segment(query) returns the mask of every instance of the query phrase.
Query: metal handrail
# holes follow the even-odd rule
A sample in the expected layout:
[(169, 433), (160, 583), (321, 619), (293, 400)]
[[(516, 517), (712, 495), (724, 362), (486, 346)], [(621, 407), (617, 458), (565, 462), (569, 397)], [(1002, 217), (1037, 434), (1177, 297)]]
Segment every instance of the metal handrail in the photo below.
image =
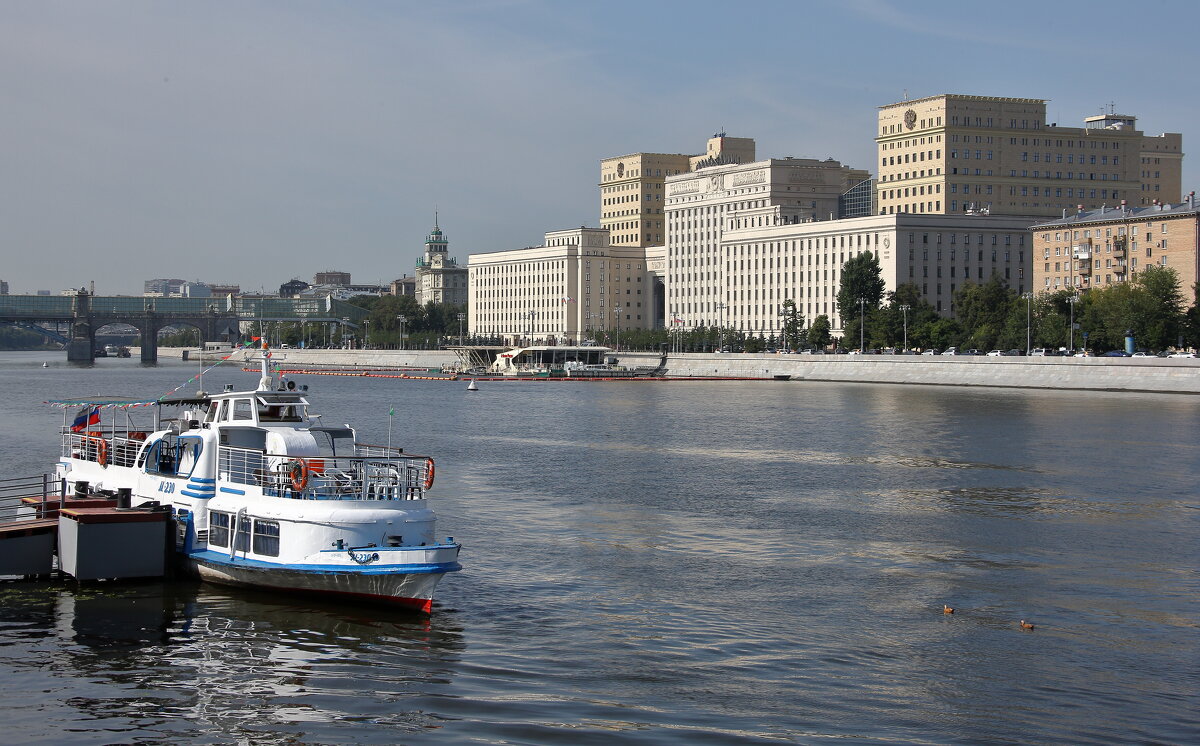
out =
[(298, 499), (325, 500), (423, 500), (426, 485), (432, 481), (430, 458), (410, 455), (373, 455), (300, 457), (294, 455), (269, 453), (254, 449), (220, 446), (218, 453), (218, 476), (220, 481), (260, 488), (265, 495)]
[[(25, 477), (0, 479), (0, 524), (11, 522), (41, 518), (56, 518), (65, 488), (64, 483), (53, 475), (49, 473)], [(39, 498), (37, 503), (26, 502), (30, 498)], [(51, 503), (53, 507), (37, 507)]]

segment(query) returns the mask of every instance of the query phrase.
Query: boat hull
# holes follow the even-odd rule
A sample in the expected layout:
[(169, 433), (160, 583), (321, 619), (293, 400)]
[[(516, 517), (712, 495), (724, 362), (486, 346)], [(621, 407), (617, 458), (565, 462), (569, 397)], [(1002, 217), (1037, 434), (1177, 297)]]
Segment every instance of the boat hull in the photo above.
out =
[(323, 595), (392, 605), (425, 613), (431, 613), (434, 590), (445, 573), (460, 570), (458, 563), (412, 571), (356, 572), (336, 572), (267, 565), (263, 563), (214, 559), (208, 551), (185, 557), (186, 568), (204, 581), (222, 585), (264, 589), (273, 591)]

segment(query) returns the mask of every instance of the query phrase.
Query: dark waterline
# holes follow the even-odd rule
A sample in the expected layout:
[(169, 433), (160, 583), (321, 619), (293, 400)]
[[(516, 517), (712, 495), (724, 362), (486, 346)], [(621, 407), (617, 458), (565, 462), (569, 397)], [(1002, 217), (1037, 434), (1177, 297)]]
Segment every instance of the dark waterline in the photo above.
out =
[[(113, 586), (0, 583), (0, 663), (6, 743), (814, 743), (1027, 743), (1200, 742), (1200, 677), (1197, 466), (1200, 461), (1200, 401), (1196, 397), (782, 382), (561, 386), (487, 386), (467, 395), (464, 384), (309, 377), (316, 412), (359, 426), (362, 440), (394, 443), (438, 459), (439, 532), (463, 541), (463, 571), (443, 581), (432, 618), (184, 583)], [(172, 361), (148, 368), (128, 359), (102, 359), (85, 371), (36, 353), (0, 353), (0, 381), (8, 411), (0, 465), (7, 476), (37, 473), (53, 464), (62, 412), (40, 404), (44, 399), (92, 395), (156, 396), (187, 381), (199, 368)], [(254, 375), (223, 368), (205, 376), (205, 388), (252, 384)]]

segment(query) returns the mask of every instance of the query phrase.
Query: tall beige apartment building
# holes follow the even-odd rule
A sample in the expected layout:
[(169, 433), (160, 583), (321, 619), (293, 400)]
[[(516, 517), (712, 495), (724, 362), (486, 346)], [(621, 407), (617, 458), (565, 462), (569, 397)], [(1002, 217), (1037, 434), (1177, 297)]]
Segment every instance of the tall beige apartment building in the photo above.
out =
[(755, 157), (755, 141), (750, 138), (734, 138), (719, 132), (708, 140), (705, 154), (698, 155), (647, 153), (637, 153), (601, 160), (601, 227), (610, 230), (613, 245), (643, 247), (662, 244), (665, 240), (664, 196), (665, 179), (670, 176), (688, 172), (700, 167), (751, 162)]
[(880, 214), (985, 212), (992, 215), (1055, 216), (1065, 209), (1119, 204), (1123, 200), (1132, 205), (1179, 201), (1181, 193), (1182, 135), (1174, 132), (1148, 137), (1136, 128), (1136, 117), (1113, 114), (1088, 117), (1083, 128), (1065, 127), (1046, 121), (1046, 100), (945, 94), (890, 104), (879, 108), (877, 135), (879, 174), (875, 190)]
[(1034, 291), (1053, 292), (1067, 289), (1084, 290), (1095, 287), (1105, 287), (1135, 278), (1139, 271), (1150, 265), (1174, 268), (1178, 272), (1181, 288), (1186, 299), (1200, 276), (1200, 211), (1192, 193), (1185, 202), (1173, 205), (1168, 203), (1132, 208), (1125, 206), (1088, 211), (1074, 211), (1060, 219), (1031, 226), (1034, 261)]

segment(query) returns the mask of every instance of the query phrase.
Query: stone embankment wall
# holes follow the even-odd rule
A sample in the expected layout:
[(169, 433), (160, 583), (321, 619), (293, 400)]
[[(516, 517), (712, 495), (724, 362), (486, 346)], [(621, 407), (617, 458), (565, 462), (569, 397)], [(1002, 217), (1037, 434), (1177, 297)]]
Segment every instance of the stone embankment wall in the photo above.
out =
[[(795, 381), (827, 381), (1122, 391), (1200, 394), (1200, 359), (931, 356), (872, 356), (691, 353), (671, 356), (667, 360), (668, 375), (682, 377), (785, 378)], [(414, 368), (426, 369), (455, 364), (455, 354), (439, 351), (316, 350), (285, 350), (276, 352), (287, 366)], [(661, 356), (651, 353), (619, 352), (620, 364), (656, 366)]]
[[(1200, 393), (1200, 359), (940, 356), (887, 356), (736, 354), (691, 354), (668, 358), (668, 376), (723, 376), (765, 378), (786, 376), (791, 380), (799, 380), (975, 386), (1188, 393)], [(655, 355), (631, 353), (620, 355), (622, 364), (653, 364), (659, 359)]]

